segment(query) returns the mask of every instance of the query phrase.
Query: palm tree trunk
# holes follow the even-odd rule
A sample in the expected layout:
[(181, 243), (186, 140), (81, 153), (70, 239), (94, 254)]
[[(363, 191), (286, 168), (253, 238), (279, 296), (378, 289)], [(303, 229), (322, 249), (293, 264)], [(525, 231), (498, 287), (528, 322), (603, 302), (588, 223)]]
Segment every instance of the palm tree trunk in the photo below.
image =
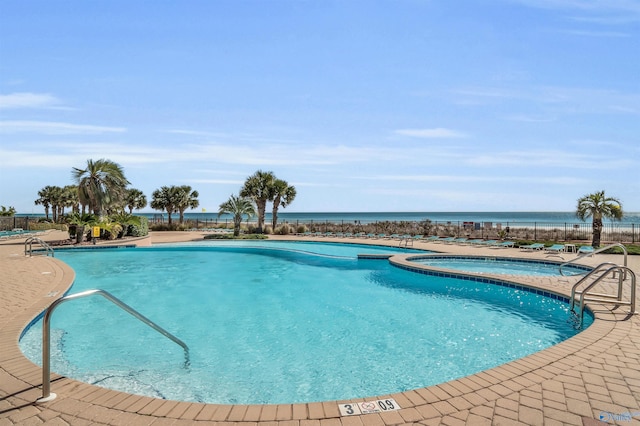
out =
[(265, 217), (266, 204), (266, 200), (258, 200), (256, 204), (257, 204), (258, 210), (258, 227), (257, 232), (261, 234), (263, 233), (263, 229)]
[(242, 220), (242, 216), (238, 217), (234, 217), (234, 234), (233, 232), (234, 237), (238, 237), (239, 235)]
[(602, 223), (602, 219), (599, 219), (595, 218), (594, 217), (592, 226), (593, 230), (593, 234), (592, 245), (595, 248), (599, 248), (601, 240), (601, 234), (603, 225)]
[(277, 216), (279, 205), (280, 204), (279, 199), (275, 199), (273, 202), (272, 217), (272, 229), (274, 233), (277, 225)]

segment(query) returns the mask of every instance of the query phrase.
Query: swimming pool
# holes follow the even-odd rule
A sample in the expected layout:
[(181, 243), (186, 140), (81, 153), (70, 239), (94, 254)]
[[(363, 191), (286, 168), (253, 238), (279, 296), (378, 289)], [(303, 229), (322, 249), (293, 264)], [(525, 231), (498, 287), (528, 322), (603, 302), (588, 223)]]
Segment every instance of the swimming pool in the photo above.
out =
[[(58, 251), (56, 256), (71, 265), (77, 273), (73, 293), (94, 287), (107, 290), (186, 342), (191, 350), (191, 366), (184, 369), (182, 349), (99, 298), (79, 300), (60, 305), (52, 320), (52, 370), (78, 380), (132, 393), (170, 399), (216, 403), (287, 403), (345, 399), (387, 394), (422, 387), (469, 375), (536, 352), (575, 335), (565, 302), (526, 291), (465, 280), (427, 276), (397, 268), (382, 260), (358, 260), (352, 256), (312, 255), (312, 251), (328, 248), (305, 245), (305, 250), (283, 249), (279, 246), (217, 245), (211, 243), (132, 249)], [(38, 322), (23, 335), (20, 345), (26, 356), (40, 364), (41, 326)]]
[[(476, 256), (438, 255), (431, 255), (423, 257), (412, 257), (408, 259), (412, 263), (440, 268), (471, 272), (482, 274), (488, 273), (502, 275), (549, 276), (561, 276), (559, 266), (564, 262), (557, 262), (540, 260), (498, 257)], [(582, 275), (590, 271), (593, 268), (573, 264), (563, 267), (563, 271), (565, 275)]]
[(172, 246), (177, 247), (223, 247), (240, 250), (246, 249), (265, 248), (276, 250), (303, 252), (336, 257), (346, 257), (354, 259), (361, 254), (380, 254), (435, 253), (427, 250), (421, 250), (410, 248), (388, 246), (373, 244), (339, 243), (325, 242), (293, 241), (247, 240), (232, 241), (226, 240), (208, 240), (192, 242), (169, 244), (162, 244), (163, 248)]
[(6, 230), (0, 231), (0, 239), (16, 238), (20, 237), (31, 236), (39, 235), (40, 231), (36, 231), (24, 230), (17, 228), (16, 229), (10, 230)]

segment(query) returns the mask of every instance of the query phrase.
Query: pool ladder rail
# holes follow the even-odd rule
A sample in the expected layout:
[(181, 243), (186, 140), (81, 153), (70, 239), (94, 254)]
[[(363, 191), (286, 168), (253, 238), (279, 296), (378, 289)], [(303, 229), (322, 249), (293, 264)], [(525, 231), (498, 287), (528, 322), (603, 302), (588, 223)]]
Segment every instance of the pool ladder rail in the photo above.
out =
[(50, 324), (53, 311), (61, 304), (67, 301), (86, 297), (94, 295), (98, 295), (102, 296), (127, 312), (174, 342), (183, 348), (185, 357), (184, 368), (189, 368), (190, 362), (189, 348), (184, 342), (143, 315), (108, 292), (100, 289), (95, 289), (69, 295), (56, 300), (46, 309), (43, 320), (42, 349), (42, 397), (36, 400), (36, 403), (42, 403), (51, 401), (56, 398), (56, 394), (51, 392), (50, 375)]
[(559, 270), (560, 270), (560, 274), (564, 276), (563, 267), (569, 265), (578, 261), (586, 257), (594, 256), (594, 255), (615, 247), (618, 247), (622, 249), (624, 257), (624, 261), (622, 266), (626, 267), (628, 266), (627, 259), (628, 253), (626, 248), (623, 244), (619, 243), (616, 243), (600, 248), (591, 253), (586, 253), (579, 256), (571, 260), (560, 265)]
[[(634, 272), (626, 266), (617, 265), (610, 262), (606, 262), (599, 265), (573, 285), (571, 292), (570, 305), (570, 309), (573, 314), (577, 316), (578, 327), (582, 329), (584, 314), (585, 302), (593, 302), (618, 306), (630, 306), (629, 316), (636, 314), (636, 277)], [(595, 293), (591, 291), (597, 284), (610, 275), (615, 279), (617, 277), (618, 284), (616, 294)], [(623, 300), (623, 286), (629, 277), (630, 285), (630, 292), (629, 301)], [(579, 287), (588, 283), (590, 279), (594, 279), (583, 289), (578, 291)], [(576, 298), (579, 298), (579, 304), (578, 311), (576, 311)]]
[(52, 257), (55, 257), (54, 251), (52, 247), (47, 243), (41, 239), (37, 237), (30, 237), (25, 240), (24, 246), (24, 250), (25, 256), (29, 254), (30, 258), (33, 254), (33, 243), (39, 244), (45, 251), (47, 257), (50, 253)]

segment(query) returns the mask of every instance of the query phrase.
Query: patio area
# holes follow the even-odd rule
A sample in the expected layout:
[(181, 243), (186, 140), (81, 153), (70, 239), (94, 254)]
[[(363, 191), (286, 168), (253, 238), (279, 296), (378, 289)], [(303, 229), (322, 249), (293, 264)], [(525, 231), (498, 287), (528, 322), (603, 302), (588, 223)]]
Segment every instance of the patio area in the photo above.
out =
[[(74, 280), (73, 270), (53, 257), (24, 256), (24, 240), (0, 241), (0, 425), (70, 424), (75, 425), (205, 425), (260, 424), (296, 426), (369, 425), (394, 425), (416, 423), (427, 425), (561, 425), (640, 424), (640, 315), (627, 316), (628, 307), (615, 308), (591, 303), (597, 319), (587, 330), (570, 339), (543, 351), (464, 378), (424, 388), (372, 398), (299, 404), (261, 405), (220, 405), (173, 401), (128, 394), (83, 383), (53, 374), (51, 388), (58, 398), (46, 403), (34, 403), (42, 394), (42, 369), (24, 357), (18, 346), (19, 335), (31, 321), (57, 298), (66, 292)], [(485, 247), (435, 244), (420, 240), (414, 247), (450, 253), (547, 259), (544, 252), (522, 252), (516, 248), (493, 249)], [(514, 281), (568, 296), (575, 277), (510, 277)], [(142, 245), (202, 239), (202, 232), (157, 232), (135, 243)], [(385, 410), (378, 408), (370, 413), (349, 415), (341, 404), (355, 405), (392, 398), (401, 408)], [(608, 261), (622, 264), (622, 255), (597, 255), (583, 259), (585, 264), (595, 265)], [(640, 256), (629, 256), (629, 267), (640, 277)], [(51, 241), (65, 238), (64, 233), (52, 230), (40, 238)], [(380, 240), (374, 243), (397, 245), (397, 242)], [(296, 236), (281, 237), (274, 238), (304, 239)], [(350, 238), (349, 242), (366, 242)], [(566, 254), (568, 260), (576, 255)]]

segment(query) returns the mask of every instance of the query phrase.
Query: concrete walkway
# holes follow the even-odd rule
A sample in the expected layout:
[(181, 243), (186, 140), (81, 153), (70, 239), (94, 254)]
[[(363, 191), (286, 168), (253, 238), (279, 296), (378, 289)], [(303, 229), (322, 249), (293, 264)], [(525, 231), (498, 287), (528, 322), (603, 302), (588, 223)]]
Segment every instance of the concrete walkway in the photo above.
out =
[[(290, 426), (387, 425), (418, 423), (428, 425), (553, 425), (640, 424), (640, 315), (625, 316), (626, 307), (615, 310), (596, 304), (590, 305), (597, 315), (594, 324), (579, 335), (541, 352), (468, 377), (434, 386), (373, 398), (300, 404), (266, 405), (218, 405), (161, 400), (109, 390), (53, 375), (52, 390), (59, 396), (51, 402), (35, 404), (42, 392), (42, 370), (23, 356), (18, 346), (19, 335), (33, 319), (69, 288), (74, 278), (73, 270), (60, 261), (50, 257), (24, 255), (23, 239), (0, 242), (0, 425), (152, 425), (205, 425), (262, 424)], [(415, 247), (451, 253), (534, 258), (546, 259), (543, 253), (524, 253), (517, 249), (495, 249), (419, 242)], [(574, 278), (535, 278), (509, 277), (510, 280), (537, 287), (552, 293), (568, 295)], [(355, 415), (340, 411), (339, 403), (354, 406), (358, 403), (393, 398), (402, 409)], [(196, 232), (157, 233), (136, 243), (143, 244), (201, 239), (203, 234)], [(597, 255), (584, 261), (593, 265), (608, 261), (622, 264), (622, 256)], [(629, 265), (640, 279), (640, 256), (629, 256)], [(397, 245), (397, 241), (348, 239), (349, 242)], [(53, 231), (44, 236), (45, 241), (62, 239), (64, 234)], [(316, 240), (340, 241), (336, 238), (325, 239), (316, 236)], [(576, 255), (564, 255), (568, 260)]]

